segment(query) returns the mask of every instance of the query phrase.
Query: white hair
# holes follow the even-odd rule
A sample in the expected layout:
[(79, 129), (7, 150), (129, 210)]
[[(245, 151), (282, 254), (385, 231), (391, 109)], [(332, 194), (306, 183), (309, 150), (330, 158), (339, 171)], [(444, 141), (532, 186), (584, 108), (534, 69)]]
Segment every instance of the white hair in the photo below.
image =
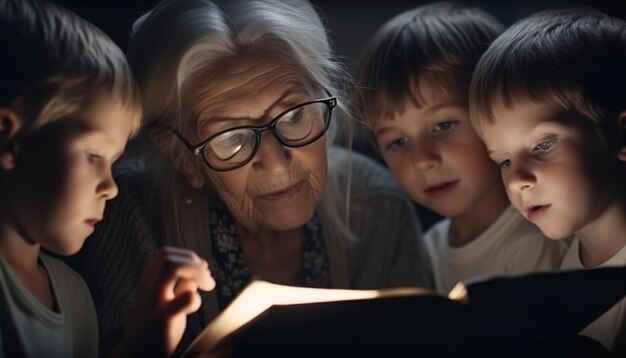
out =
[[(177, 128), (183, 132), (195, 123), (188, 107), (183, 103), (181, 94), (186, 84), (201, 71), (204, 75), (218, 60), (236, 55), (241, 48), (269, 39), (269, 46), (275, 46), (275, 51), (289, 57), (303, 72), (302, 76), (315, 86), (338, 97), (339, 106), (335, 111), (327, 143), (332, 143), (338, 131), (344, 131), (350, 138), (352, 131), (350, 123), (354, 117), (350, 110), (352, 102), (346, 93), (354, 85), (343, 65), (334, 57), (324, 25), (317, 10), (307, 0), (164, 0), (134, 23), (129, 50), (129, 59), (135, 71), (144, 95), (144, 121), (148, 127)], [(163, 158), (183, 158), (188, 150), (170, 133), (162, 131), (161, 137), (154, 139), (157, 158), (151, 162), (157, 184), (148, 192), (149, 206), (162, 221), (166, 242), (206, 252), (209, 240), (205, 237), (197, 237), (208, 216), (206, 205), (210, 191), (192, 189), (177, 172), (182, 160), (171, 162)], [(318, 210), (326, 235), (339, 235), (352, 239), (348, 226), (349, 192), (330, 170), (328, 174), (326, 189)], [(200, 160), (196, 165), (205, 165)]]

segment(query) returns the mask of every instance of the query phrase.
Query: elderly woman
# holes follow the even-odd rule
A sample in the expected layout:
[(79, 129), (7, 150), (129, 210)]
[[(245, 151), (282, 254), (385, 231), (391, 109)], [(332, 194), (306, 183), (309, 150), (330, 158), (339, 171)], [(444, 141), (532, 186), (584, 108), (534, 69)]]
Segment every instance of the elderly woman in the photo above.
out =
[(75, 266), (85, 277), (97, 306), (104, 352), (120, 337), (133, 298), (137, 275), (150, 257), (164, 244), (191, 248), (208, 261), (217, 285), (215, 291), (205, 294), (200, 312), (190, 317), (181, 349), (254, 277), (278, 283), (307, 286), (362, 289), (412, 285), (431, 286), (429, 264), (421, 243), (421, 232), (412, 204), (403, 196), (385, 169), (368, 159), (330, 144), (338, 129), (350, 134), (346, 73), (332, 55), (324, 26), (313, 6), (306, 1), (284, 0), (225, 1), (220, 3), (204, 0), (165, 0), (134, 24), (129, 54), (144, 95), (145, 132), (156, 154), (149, 160), (130, 161), (116, 170), (121, 193), (107, 210), (106, 219), (90, 239)]

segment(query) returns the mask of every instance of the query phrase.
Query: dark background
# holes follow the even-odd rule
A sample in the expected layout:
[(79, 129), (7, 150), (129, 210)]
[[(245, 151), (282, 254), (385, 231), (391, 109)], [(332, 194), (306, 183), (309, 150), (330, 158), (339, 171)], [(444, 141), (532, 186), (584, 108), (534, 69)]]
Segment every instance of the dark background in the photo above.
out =
[[(352, 63), (375, 30), (387, 20), (398, 13), (431, 1), (365, 0), (316, 0), (315, 2), (327, 19), (331, 37), (335, 45), (336, 53), (344, 57), (348, 63)], [(51, 0), (79, 14), (99, 27), (111, 37), (122, 49), (126, 48), (130, 26), (133, 20), (156, 5), (160, 1), (154, 0)], [(469, 0), (464, 2), (482, 7), (508, 26), (518, 20), (537, 11), (548, 8), (582, 5), (587, 5), (617, 17), (626, 18), (626, 0), (550, 0), (546, 1), (530, 0)]]
[[(313, 0), (326, 19), (331, 39), (334, 44), (335, 52), (345, 60), (348, 65), (353, 64), (371, 36), (381, 25), (392, 17), (404, 11), (432, 1), (416, 0), (411, 1), (403, 0)], [(127, 48), (128, 36), (132, 22), (157, 4), (160, 0), (51, 0), (77, 13), (103, 30), (124, 50)], [(507, 27), (520, 19), (543, 9), (573, 6), (591, 6), (610, 15), (626, 19), (626, 0), (550, 0), (546, 1), (530, 0), (467, 0), (462, 2), (481, 7), (493, 15)], [(357, 130), (354, 148), (380, 161), (381, 159), (363, 138), (363, 130)], [(433, 223), (440, 219), (438, 215), (416, 204), (417, 210), (424, 230), (428, 229)], [(134, 147), (131, 142), (126, 154)]]

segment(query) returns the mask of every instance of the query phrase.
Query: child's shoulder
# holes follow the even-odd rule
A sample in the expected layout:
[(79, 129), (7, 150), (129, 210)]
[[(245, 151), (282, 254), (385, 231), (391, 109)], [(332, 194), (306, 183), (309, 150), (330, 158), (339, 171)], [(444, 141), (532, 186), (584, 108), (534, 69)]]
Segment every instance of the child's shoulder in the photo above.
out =
[(68, 291), (77, 293), (86, 289), (88, 290), (84, 281), (80, 275), (61, 260), (58, 258), (54, 257), (42, 252), (40, 254), (40, 258), (49, 275), (52, 287), (61, 288), (65, 290), (77, 290), (75, 291)]
[(95, 308), (89, 288), (81, 276), (75, 271), (59, 259), (48, 255), (42, 252), (40, 258), (49, 275), (50, 285), (55, 296), (56, 302), (61, 312), (68, 314), (71, 320), (81, 320), (80, 326), (85, 327), (85, 329), (93, 329), (93, 324), (96, 320)]

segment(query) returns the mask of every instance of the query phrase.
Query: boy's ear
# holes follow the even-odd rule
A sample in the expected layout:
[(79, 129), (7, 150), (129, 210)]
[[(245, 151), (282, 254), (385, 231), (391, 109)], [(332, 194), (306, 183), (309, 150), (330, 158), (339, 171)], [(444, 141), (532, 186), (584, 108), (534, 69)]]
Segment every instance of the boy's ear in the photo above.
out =
[[(203, 188), (206, 183), (206, 178), (198, 165), (203, 165), (197, 160), (193, 160), (190, 155), (184, 155), (183, 158), (175, 158), (171, 153), (168, 159), (169, 159), (173, 166), (178, 168), (181, 173), (186, 179), (190, 186), (197, 189)], [(151, 127), (147, 129), (147, 134), (148, 138), (153, 145), (161, 142), (169, 135), (174, 135), (167, 129), (155, 127)]]
[(14, 140), (21, 126), (21, 122), (18, 115), (11, 109), (4, 107), (0, 107), (0, 168), (7, 170), (13, 169), (15, 165), (15, 159), (17, 154), (18, 148), (17, 142)]
[(623, 161), (626, 161), (626, 109), (619, 114), (618, 119), (619, 143), (618, 154), (618, 158)]

